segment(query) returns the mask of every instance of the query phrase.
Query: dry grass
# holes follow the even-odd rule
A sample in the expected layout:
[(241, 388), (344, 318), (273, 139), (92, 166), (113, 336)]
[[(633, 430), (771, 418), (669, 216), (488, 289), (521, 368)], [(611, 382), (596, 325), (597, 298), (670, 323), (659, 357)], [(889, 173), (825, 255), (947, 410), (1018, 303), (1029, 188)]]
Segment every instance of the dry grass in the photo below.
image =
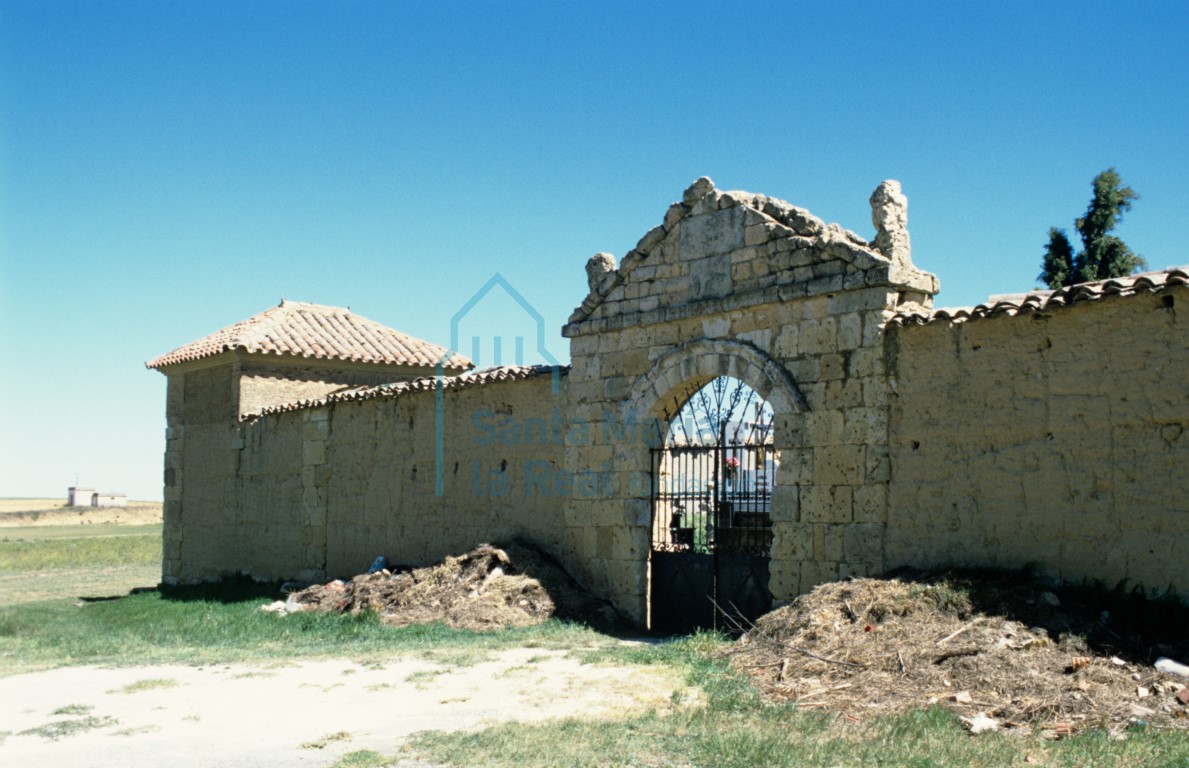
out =
[[(1005, 615), (978, 611), (969, 594), (946, 583), (907, 583), (895, 580), (860, 579), (823, 585), (786, 607), (762, 617), (729, 653), (735, 665), (748, 673), (769, 699), (796, 702), (800, 707), (829, 709), (856, 718), (938, 703), (968, 718), (983, 712), (1006, 727), (1039, 728), (1061, 736), (1099, 725), (1115, 731), (1137, 721), (1170, 727), (1189, 727), (1189, 710), (1175, 698), (1184, 682), (1160, 673), (1132, 653), (1125, 659), (1107, 649), (1092, 647), (1084, 636), (1068, 632), (1053, 636), (1045, 629)], [(1018, 591), (1022, 610), (1060, 612), (1061, 601), (1051, 591)]]
[(441, 622), (452, 628), (482, 631), (539, 624), (552, 617), (581, 621), (594, 625), (613, 623), (615, 616), (610, 606), (587, 593), (556, 563), (532, 547), (512, 544), (501, 548), (486, 544), (457, 557), (447, 557), (441, 564), (399, 573), (382, 572), (360, 575), (345, 584), (316, 585), (294, 595), (295, 601), (316, 610), (355, 613), (373, 611), (387, 624), (400, 626)]
[(82, 603), (112, 599), (125, 596), (135, 589), (153, 588), (159, 581), (161, 570), (159, 563), (138, 564), (43, 571), (0, 572), (0, 607), (66, 599)]
[(68, 507), (62, 499), (0, 499), (0, 528), (22, 528), (30, 526), (56, 526), (120, 524), (125, 525), (144, 525), (162, 522), (162, 502), (131, 501), (127, 507)]
[(63, 498), (0, 498), (0, 514), (19, 512), (46, 511), (56, 509), (70, 509)]

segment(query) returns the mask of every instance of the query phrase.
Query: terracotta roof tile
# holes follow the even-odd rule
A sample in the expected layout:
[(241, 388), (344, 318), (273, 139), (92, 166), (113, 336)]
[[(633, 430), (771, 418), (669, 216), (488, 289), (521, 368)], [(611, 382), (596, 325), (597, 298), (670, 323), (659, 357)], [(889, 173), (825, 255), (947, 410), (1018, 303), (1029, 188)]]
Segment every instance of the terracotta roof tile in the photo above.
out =
[(1048, 311), (1077, 303), (1090, 302), (1112, 297), (1123, 297), (1154, 293), (1176, 286), (1189, 286), (1189, 265), (1066, 287), (1055, 291), (1036, 291), (1020, 295), (997, 297), (996, 301), (971, 307), (938, 309), (929, 312), (907, 311), (896, 314), (889, 321), (889, 325), (901, 326), (920, 325), (941, 321), (960, 323), (978, 319), (1014, 316), (1020, 314)]
[[(406, 393), (435, 390), (438, 377), (429, 376), (390, 384), (344, 388), (320, 398), (299, 401), (267, 407), (250, 417), (321, 407), (332, 403), (397, 397)], [(570, 366), (533, 365), (529, 366), (504, 366), (488, 368), (443, 378), (443, 389), (450, 390), (499, 382), (520, 380), (549, 375), (556, 371), (559, 376), (567, 376)]]
[[(404, 334), (342, 308), (283, 300), (281, 304), (170, 352), (147, 363), (147, 368), (158, 369), (179, 363), (197, 360), (234, 350), (260, 354), (291, 355), (308, 358), (358, 362), (434, 366), (448, 352), (445, 348)], [(447, 361), (446, 368), (452, 370), (467, 368), (472, 365), (466, 357), (456, 354)]]

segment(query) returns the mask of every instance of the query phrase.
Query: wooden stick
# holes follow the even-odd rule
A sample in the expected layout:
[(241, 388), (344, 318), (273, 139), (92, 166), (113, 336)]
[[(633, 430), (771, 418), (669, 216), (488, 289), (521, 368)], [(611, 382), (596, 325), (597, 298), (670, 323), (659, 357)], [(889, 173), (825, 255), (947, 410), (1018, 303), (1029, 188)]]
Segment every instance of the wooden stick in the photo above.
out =
[(984, 617), (978, 617), (939, 641), (936, 644), (940, 646), (951, 640), (974, 626), (982, 621)]
[(789, 649), (807, 656), (821, 661), (840, 665), (858, 669), (863, 668), (862, 665), (844, 661), (827, 658), (799, 648), (789, 646)]
[(770, 667), (781, 666), (782, 668), (782, 674), (787, 665), (787, 659), (783, 659), (780, 661), (765, 662), (754, 664), (745, 665), (740, 663), (738, 666), (744, 669), (761, 669)]
[(830, 687), (817, 689), (808, 693), (804, 694), (796, 699), (797, 702), (801, 702), (805, 699), (840, 690), (852, 687), (852, 683), (843, 683)]

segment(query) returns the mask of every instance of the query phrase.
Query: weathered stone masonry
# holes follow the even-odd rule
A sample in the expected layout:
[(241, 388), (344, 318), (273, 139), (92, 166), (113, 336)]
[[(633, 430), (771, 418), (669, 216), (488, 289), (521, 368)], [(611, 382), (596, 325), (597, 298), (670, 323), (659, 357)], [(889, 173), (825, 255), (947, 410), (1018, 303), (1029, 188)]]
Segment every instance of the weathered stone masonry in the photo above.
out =
[(872, 242), (777, 199), (721, 190), (701, 178), (620, 263), (601, 253), (586, 264), (590, 291), (562, 331), (572, 347), (570, 369), (501, 368), (468, 373), (460, 360), (440, 393), (414, 355), (402, 366), (293, 353), (262, 357), (244, 349), (160, 366), (169, 376), (164, 580), (191, 581), (244, 571), (260, 578), (350, 576), (381, 552), (398, 563), (424, 564), (490, 539), (529, 536), (558, 556), (579, 579), (643, 622), (648, 616), (649, 545), (648, 450), (661, 424), (703, 383), (725, 373), (747, 382), (773, 405), (781, 461), (776, 481), (770, 590), (778, 601), (789, 599), (823, 581), (905, 565), (1036, 565), (1061, 579), (1129, 580), (1156, 591), (1185, 586), (1186, 572), (1175, 551), (1188, 516), (1183, 468), (1189, 455), (1188, 345), (1177, 315), (1189, 299), (1189, 272), (1180, 269), (1020, 297), (966, 311), (931, 310), (938, 280), (912, 266), (904, 198), (894, 181), (882, 184), (871, 197), (875, 235)]
[[(743, 380), (774, 405), (775, 446), (782, 456), (773, 504), (774, 536), (771, 590), (779, 599), (840, 575), (874, 573), (883, 569), (882, 542), (888, 486), (888, 399), (881, 328), (900, 305), (925, 306), (937, 289), (936, 278), (913, 268), (907, 254), (907, 234), (880, 230), (882, 239), (895, 244), (894, 261), (858, 236), (781, 201), (749, 193), (721, 192), (702, 179), (670, 208), (663, 223), (646, 235), (615, 271), (609, 255), (598, 255), (588, 266), (591, 292), (563, 332), (571, 339), (570, 401), (573, 420), (650, 420), (672, 416), (692, 391), (723, 373)], [(634, 615), (646, 616), (649, 504), (646, 494), (623, 498), (571, 499), (565, 509), (571, 545), (589, 553), (580, 561), (584, 577)], [(620, 476), (648, 466), (647, 446), (636, 441), (574, 446), (567, 450), (567, 464), (584, 467), (608, 462)], [(878, 189), (873, 204), (881, 226), (901, 226), (903, 217), (887, 210), (906, 205), (894, 182)]]

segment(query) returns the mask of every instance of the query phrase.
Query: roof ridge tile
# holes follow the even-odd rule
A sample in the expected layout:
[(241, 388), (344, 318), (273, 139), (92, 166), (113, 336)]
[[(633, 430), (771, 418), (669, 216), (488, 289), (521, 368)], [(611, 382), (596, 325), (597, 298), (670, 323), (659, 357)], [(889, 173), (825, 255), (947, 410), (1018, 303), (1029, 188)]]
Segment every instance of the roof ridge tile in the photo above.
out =
[[(449, 353), (444, 347), (413, 337), (352, 312), (348, 309), (286, 300), (282, 303), (176, 349), (147, 363), (148, 368), (159, 369), (175, 364), (197, 360), (234, 350), (255, 354), (293, 355), (297, 357), (369, 363), (425, 366), (438, 364)], [(446, 361), (445, 367), (452, 371), (473, 367), (468, 358), (453, 352)]]
[(899, 312), (887, 322), (891, 326), (922, 325), (939, 321), (958, 323), (970, 320), (1008, 316), (1067, 307), (1077, 303), (1096, 301), (1106, 297), (1126, 297), (1159, 292), (1175, 286), (1189, 286), (1189, 266), (1177, 266), (1154, 271), (1074, 285), (1055, 290), (1039, 290), (972, 307), (940, 308), (929, 311), (914, 309)]

